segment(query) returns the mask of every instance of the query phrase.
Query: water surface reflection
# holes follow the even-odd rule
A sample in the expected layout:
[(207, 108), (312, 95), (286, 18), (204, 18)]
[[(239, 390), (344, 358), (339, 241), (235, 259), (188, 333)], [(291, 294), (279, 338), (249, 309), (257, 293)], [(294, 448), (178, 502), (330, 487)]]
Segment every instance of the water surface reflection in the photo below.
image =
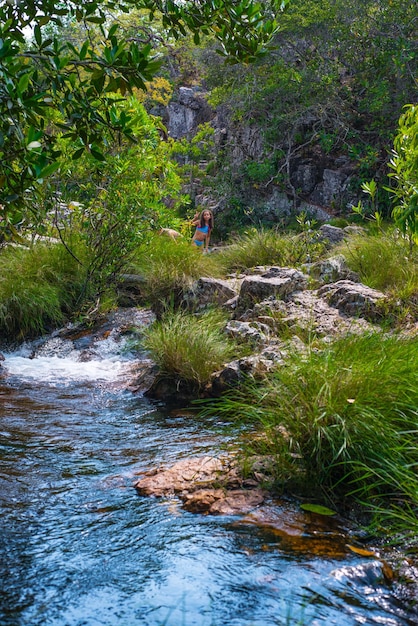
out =
[(173, 462), (187, 455), (211, 454), (223, 440), (216, 432), (216, 424), (178, 413), (171, 414), (140, 396), (127, 392), (121, 382), (129, 369), (129, 362), (119, 358), (81, 365), (70, 358), (57, 364), (55, 357), (38, 362), (23, 355), (5, 355), (10, 374), (0, 384), (0, 495), (1, 517), (0, 564), (0, 621), (3, 626), (274, 626), (285, 624), (334, 624), (338, 626), (361, 624), (408, 625), (416, 622), (391, 595), (391, 591), (373, 568), (353, 574), (353, 567), (363, 565), (364, 559), (354, 554), (325, 553), (303, 552), (271, 529), (235, 518), (204, 516), (185, 512), (175, 499), (140, 498), (132, 486), (135, 475), (160, 464)]

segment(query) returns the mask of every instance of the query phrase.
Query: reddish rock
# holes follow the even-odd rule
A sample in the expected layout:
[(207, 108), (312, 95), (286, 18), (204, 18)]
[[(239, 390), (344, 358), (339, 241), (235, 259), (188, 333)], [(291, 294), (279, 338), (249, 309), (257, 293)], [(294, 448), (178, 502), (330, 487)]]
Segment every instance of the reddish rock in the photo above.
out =
[[(134, 486), (141, 495), (159, 497), (177, 495), (183, 502), (185, 509), (192, 512), (226, 515), (236, 515), (248, 513), (264, 501), (266, 494), (259, 486), (256, 481), (243, 481), (235, 464), (229, 459), (222, 459), (207, 457), (180, 460), (171, 467), (151, 471), (137, 481)], [(250, 485), (249, 489), (244, 489), (243, 485)]]

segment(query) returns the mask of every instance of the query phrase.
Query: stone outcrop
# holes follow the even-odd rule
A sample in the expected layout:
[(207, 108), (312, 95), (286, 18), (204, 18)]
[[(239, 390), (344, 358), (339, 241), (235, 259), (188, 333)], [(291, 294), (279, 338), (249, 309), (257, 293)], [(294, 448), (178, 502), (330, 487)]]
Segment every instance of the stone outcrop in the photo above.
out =
[(324, 297), (331, 306), (335, 306), (340, 312), (346, 315), (356, 317), (363, 317), (370, 321), (377, 321), (381, 316), (379, 307), (383, 304), (386, 299), (385, 294), (362, 284), (347, 280), (341, 280), (334, 283), (328, 284), (321, 287), (318, 292), (321, 297)]
[(339, 280), (347, 279), (356, 282), (359, 280), (358, 275), (356, 274), (347, 266), (345, 258), (342, 254), (340, 254), (317, 262), (312, 265), (309, 270), (311, 275), (316, 278), (322, 283), (326, 283), (335, 282)]
[(223, 305), (238, 295), (241, 281), (238, 279), (221, 279), (209, 277), (202, 277), (195, 282), (188, 291), (184, 294), (183, 299), (188, 306), (196, 310), (214, 304)]
[(283, 299), (292, 292), (306, 288), (308, 277), (298, 270), (291, 268), (272, 267), (259, 276), (247, 276), (242, 282), (238, 300), (236, 307), (236, 312), (235, 316), (239, 318), (242, 313), (248, 309), (252, 308), (256, 303), (264, 300), (269, 297), (277, 299)]
[(199, 96), (195, 90), (187, 87), (180, 87), (177, 100), (170, 103), (167, 108), (167, 115), (168, 117), (167, 126), (170, 136), (176, 139), (193, 136), (200, 124), (210, 121), (216, 115), (203, 97)]
[(263, 502), (267, 494), (259, 485), (260, 480), (266, 477), (260, 472), (256, 473), (257, 478), (243, 479), (236, 464), (230, 459), (221, 459), (214, 457), (207, 456), (196, 458), (184, 459), (167, 468), (161, 468), (147, 473), (133, 485), (140, 495), (160, 497), (169, 497), (175, 495), (181, 499), (185, 509), (194, 512), (213, 514), (232, 515), (248, 513)]

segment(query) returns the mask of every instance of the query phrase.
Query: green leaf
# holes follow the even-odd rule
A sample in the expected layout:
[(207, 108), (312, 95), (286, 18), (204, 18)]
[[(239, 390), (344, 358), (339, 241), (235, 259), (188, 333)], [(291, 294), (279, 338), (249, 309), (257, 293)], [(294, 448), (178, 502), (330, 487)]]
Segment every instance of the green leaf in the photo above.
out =
[(34, 34), (36, 42), (39, 45), (37, 46), (41, 46), (42, 40), (41, 30), (38, 24), (36, 24), (34, 28)]
[(320, 505), (305, 503), (307, 504), (301, 504), (301, 508), (306, 511), (312, 512), (321, 515), (328, 516), (332, 516), (336, 515), (336, 512), (324, 506)]
[(26, 73), (22, 75), (19, 80), (18, 87), (19, 92), (21, 93), (27, 89), (29, 82), (30, 78), (30, 74), (28, 73)]
[(43, 168), (40, 174), (40, 177), (44, 179), (45, 178), (49, 176), (59, 169), (60, 165), (59, 161), (55, 161), (57, 162), (52, 163), (47, 166)]

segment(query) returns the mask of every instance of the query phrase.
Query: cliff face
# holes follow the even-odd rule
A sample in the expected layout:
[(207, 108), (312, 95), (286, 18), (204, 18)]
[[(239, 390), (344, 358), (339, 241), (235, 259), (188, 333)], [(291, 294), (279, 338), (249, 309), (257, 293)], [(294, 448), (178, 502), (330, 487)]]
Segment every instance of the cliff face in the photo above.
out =
[(347, 209), (350, 205), (358, 203), (358, 197), (350, 189), (355, 166), (349, 158), (344, 156), (333, 158), (322, 153), (316, 148), (304, 151), (303, 155), (289, 153), (274, 167), (270, 168), (269, 180), (256, 181), (256, 176), (246, 173), (246, 169), (260, 170), (265, 162), (267, 150), (262, 129), (256, 125), (237, 124), (225, 108), (213, 109), (207, 104), (203, 93), (187, 87), (180, 87), (175, 99), (168, 105), (165, 116), (169, 135), (175, 139), (192, 138), (201, 124), (209, 122), (215, 130), (215, 147), (213, 156), (218, 168), (218, 177), (228, 179), (228, 185), (209, 191), (203, 187), (195, 193), (198, 204), (208, 204), (217, 212), (222, 212), (229, 203), (232, 195), (256, 212), (258, 220), (274, 223), (293, 212), (305, 211), (320, 220), (324, 220)]

